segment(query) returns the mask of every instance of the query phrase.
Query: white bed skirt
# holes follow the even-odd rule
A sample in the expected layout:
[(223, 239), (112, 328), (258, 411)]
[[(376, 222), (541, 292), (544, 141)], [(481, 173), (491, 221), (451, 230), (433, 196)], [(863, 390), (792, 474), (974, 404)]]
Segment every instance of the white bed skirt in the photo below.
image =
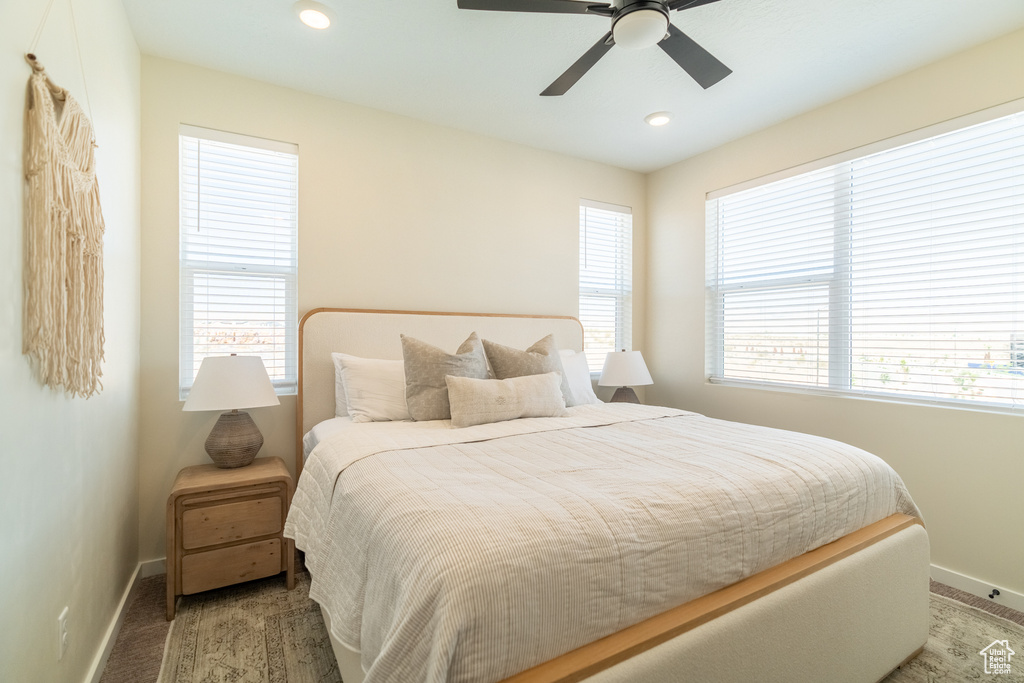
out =
[[(684, 680), (705, 683), (748, 681), (790, 683), (828, 681), (876, 683), (922, 647), (928, 638), (930, 553), (926, 529), (915, 524), (858, 552), (587, 679), (591, 683), (679, 683)], [(344, 683), (363, 683), (364, 677), (359, 655), (331, 638)], [(329, 615), (322, 610), (326, 625), (330, 629)]]

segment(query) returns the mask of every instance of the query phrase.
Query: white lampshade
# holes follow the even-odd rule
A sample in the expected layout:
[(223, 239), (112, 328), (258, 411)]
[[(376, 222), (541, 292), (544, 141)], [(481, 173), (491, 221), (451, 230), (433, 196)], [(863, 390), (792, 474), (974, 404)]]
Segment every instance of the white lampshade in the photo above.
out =
[(621, 351), (619, 352), (609, 352), (606, 357), (601, 376), (598, 383), (601, 386), (614, 386), (621, 387), (651, 385), (653, 381), (640, 351)]
[(231, 356), (213, 356), (204, 358), (183, 408), (184, 411), (223, 411), (278, 405), (280, 404), (261, 358), (257, 356)]
[(664, 39), (668, 28), (668, 18), (663, 12), (653, 9), (638, 9), (627, 14), (621, 15), (613, 25), (613, 37), (616, 45), (628, 49), (641, 49), (652, 46)]

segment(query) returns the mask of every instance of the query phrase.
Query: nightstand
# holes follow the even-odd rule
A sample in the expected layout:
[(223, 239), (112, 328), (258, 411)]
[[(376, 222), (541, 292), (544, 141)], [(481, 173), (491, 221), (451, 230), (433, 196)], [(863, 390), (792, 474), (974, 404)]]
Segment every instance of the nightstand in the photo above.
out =
[(286, 572), (287, 589), (294, 588), (294, 541), (283, 536), (283, 529), (293, 490), (292, 479), (282, 460), (276, 457), (257, 459), (248, 466), (232, 469), (222, 469), (212, 465), (187, 466), (177, 475), (167, 503), (167, 620), (174, 619), (176, 596), (186, 595)]

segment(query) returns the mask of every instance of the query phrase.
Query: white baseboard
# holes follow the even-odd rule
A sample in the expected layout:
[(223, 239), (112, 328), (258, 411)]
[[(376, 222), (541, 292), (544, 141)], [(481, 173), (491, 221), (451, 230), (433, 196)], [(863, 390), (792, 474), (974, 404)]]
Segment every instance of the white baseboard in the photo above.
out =
[(142, 565), (140, 564), (134, 571), (129, 580), (113, 618), (107, 629), (101, 642), (101, 646), (92, 663), (85, 679), (90, 683), (99, 683), (117, 637), (122, 626), (129, 607), (142, 577), (141, 573)]
[[(979, 597), (989, 600), (993, 603), (1024, 612), (1024, 594), (1020, 593), (982, 581), (978, 579), (943, 568), (933, 564), (931, 568), (931, 577), (937, 581)], [(993, 598), (988, 598), (994, 588), (998, 588), (1001, 593)]]
[(140, 578), (146, 578), (159, 574), (166, 573), (166, 563), (164, 558), (151, 560), (140, 563)]

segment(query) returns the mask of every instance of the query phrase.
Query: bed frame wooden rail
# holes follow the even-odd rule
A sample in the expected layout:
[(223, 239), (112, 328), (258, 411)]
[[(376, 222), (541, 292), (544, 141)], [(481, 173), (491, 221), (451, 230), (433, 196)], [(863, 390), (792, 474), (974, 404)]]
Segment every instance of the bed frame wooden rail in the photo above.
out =
[[(697, 627), (717, 617), (766, 595), (914, 525), (923, 525), (921, 519), (902, 514), (896, 514), (863, 528), (840, 539), (720, 590), (679, 606), (508, 678), (500, 683), (575, 683)], [(917, 656), (919, 649), (905, 661)]]

